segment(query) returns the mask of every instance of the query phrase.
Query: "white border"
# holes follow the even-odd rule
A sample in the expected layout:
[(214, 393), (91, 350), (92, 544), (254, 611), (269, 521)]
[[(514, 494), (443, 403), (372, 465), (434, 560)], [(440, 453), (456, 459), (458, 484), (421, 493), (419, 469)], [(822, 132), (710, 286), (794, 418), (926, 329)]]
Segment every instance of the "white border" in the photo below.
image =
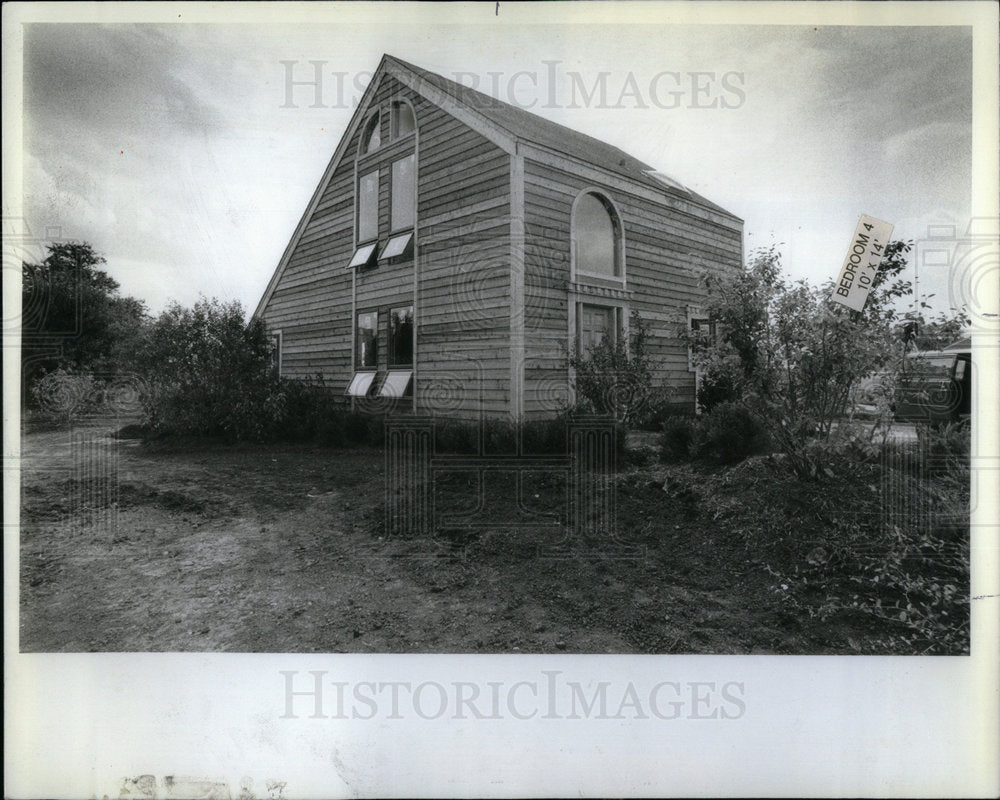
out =
[[(253, 777), (258, 798), (268, 777), (288, 782), (284, 797), (371, 795), (421, 796), (602, 795), (996, 796), (998, 792), (998, 558), (996, 546), (997, 470), (982, 470), (973, 520), (973, 653), (966, 658), (513, 656), (93, 655), (25, 655), (16, 653), (18, 572), (18, 359), (4, 350), (5, 546), (5, 796), (113, 797), (125, 776), (146, 773), (219, 777), (238, 795), (241, 776)], [(496, 25), (547, 23), (612, 25), (653, 19), (673, 24), (974, 25), (975, 88), (972, 217), (998, 218), (997, 11), (994, 3), (724, 3), (504, 4), (496, 18), (493, 3), (442, 8), (429, 4), (394, 4), (390, 15), (380, 5), (283, 3), (9, 4), (3, 7), (4, 118), (3, 213), (17, 218), (20, 198), (20, 21), (143, 21), (168, 23), (256, 21), (299, 23), (377, 24), (379, 18), (431, 26), (445, 14), (452, 20)], [(739, 681), (745, 685), (746, 714), (732, 721), (502, 720), (284, 720), (279, 670), (327, 670), (347, 681), (537, 680), (549, 668), (583, 682), (614, 678), (646, 685), (660, 681)], [(993, 411), (979, 417), (977, 445), (982, 465), (997, 465), (996, 336), (991, 332), (975, 343), (988, 345), (979, 361), (978, 407)], [(4, 282), (5, 309), (19, 308), (18, 286)], [(16, 332), (4, 344), (17, 346)]]

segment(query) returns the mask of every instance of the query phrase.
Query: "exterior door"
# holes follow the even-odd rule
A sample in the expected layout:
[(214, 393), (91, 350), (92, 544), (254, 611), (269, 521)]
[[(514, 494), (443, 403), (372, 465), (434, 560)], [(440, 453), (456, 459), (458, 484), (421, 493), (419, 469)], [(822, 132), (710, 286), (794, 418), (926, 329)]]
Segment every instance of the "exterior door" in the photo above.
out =
[(581, 354), (587, 355), (592, 348), (599, 344), (604, 337), (608, 336), (613, 342), (615, 329), (614, 321), (615, 317), (615, 309), (611, 307), (594, 306), (585, 304), (580, 306), (579, 325), (579, 342)]

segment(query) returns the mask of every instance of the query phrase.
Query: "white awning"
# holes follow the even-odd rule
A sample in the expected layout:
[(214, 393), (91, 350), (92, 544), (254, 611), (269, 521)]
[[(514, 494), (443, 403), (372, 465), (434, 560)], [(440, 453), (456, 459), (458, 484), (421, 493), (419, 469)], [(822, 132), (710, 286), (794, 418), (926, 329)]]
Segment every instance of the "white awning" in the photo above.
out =
[(376, 373), (372, 371), (367, 372), (356, 372), (350, 385), (347, 390), (346, 394), (353, 397), (366, 397), (374, 380)]
[(377, 242), (375, 242), (358, 248), (348, 266), (349, 269), (367, 265), (370, 261), (373, 254), (377, 246)]
[(379, 392), (379, 397), (402, 398), (409, 386), (412, 379), (412, 370), (393, 370), (388, 372)]
[(407, 233), (398, 235), (391, 237), (379, 256), (379, 260), (395, 257), (403, 255), (411, 241), (413, 235), (412, 231)]

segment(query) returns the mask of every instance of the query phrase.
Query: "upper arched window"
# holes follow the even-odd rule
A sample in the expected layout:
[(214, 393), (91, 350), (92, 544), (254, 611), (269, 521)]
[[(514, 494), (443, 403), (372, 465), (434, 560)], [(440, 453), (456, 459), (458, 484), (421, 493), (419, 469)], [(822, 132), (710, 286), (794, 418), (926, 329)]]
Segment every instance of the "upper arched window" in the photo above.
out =
[(379, 113), (375, 113), (365, 126), (361, 141), (360, 153), (365, 154), (370, 153), (378, 149), (381, 143), (380, 126), (380, 117)]
[(401, 101), (392, 102), (391, 111), (391, 138), (394, 140), (402, 137), (414, 132), (416, 127), (415, 119), (413, 109), (407, 102)]
[(579, 197), (574, 205), (572, 217), (573, 261), (576, 272), (618, 278), (622, 277), (621, 228), (617, 213), (609, 200), (594, 192), (586, 192)]

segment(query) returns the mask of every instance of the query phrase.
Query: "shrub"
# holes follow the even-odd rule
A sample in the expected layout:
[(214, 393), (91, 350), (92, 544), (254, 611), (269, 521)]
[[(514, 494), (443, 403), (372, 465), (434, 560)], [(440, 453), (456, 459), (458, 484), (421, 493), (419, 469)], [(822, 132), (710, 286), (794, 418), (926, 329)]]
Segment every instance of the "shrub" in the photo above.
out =
[(568, 412), (552, 418), (536, 420), (529, 420), (522, 423), (521, 432), (522, 449), (525, 454), (558, 454), (567, 452), (567, 427), (570, 417)]
[(650, 390), (648, 399), (643, 408), (638, 411), (632, 423), (633, 428), (650, 431), (656, 431), (661, 430), (663, 425), (668, 418), (684, 412), (680, 406), (671, 402), (672, 392), (667, 386)]
[(660, 438), (661, 458), (665, 461), (684, 461), (691, 457), (696, 433), (697, 421), (693, 416), (678, 416), (669, 417), (664, 421)]
[(637, 312), (633, 312), (630, 318), (631, 345), (627, 346), (622, 337), (616, 337), (613, 341), (606, 337), (588, 352), (571, 354), (570, 364), (576, 372), (576, 389), (581, 411), (599, 415), (607, 415), (629, 425), (635, 425), (647, 411), (652, 392), (652, 374), (645, 347), (648, 334), (646, 326)]
[(148, 424), (157, 433), (186, 435), (219, 436), (229, 440), (266, 438), (284, 416), (286, 397), (273, 367), (272, 344), (262, 321), (245, 322), (243, 309), (238, 302), (228, 303), (201, 298), (190, 310), (175, 303), (157, 319), (137, 348), (147, 379), (143, 402)]
[(750, 456), (766, 452), (770, 444), (766, 429), (758, 417), (745, 406), (737, 403), (725, 402), (714, 407), (712, 411), (704, 415), (701, 421), (702, 437), (696, 443), (700, 455), (721, 462), (738, 462)]
[(713, 410), (698, 417), (678, 415), (667, 419), (663, 426), (660, 442), (662, 459), (669, 462), (697, 459), (722, 463), (735, 463), (753, 455), (768, 452), (771, 442), (764, 425), (752, 411), (742, 404), (728, 402), (717, 405)]

